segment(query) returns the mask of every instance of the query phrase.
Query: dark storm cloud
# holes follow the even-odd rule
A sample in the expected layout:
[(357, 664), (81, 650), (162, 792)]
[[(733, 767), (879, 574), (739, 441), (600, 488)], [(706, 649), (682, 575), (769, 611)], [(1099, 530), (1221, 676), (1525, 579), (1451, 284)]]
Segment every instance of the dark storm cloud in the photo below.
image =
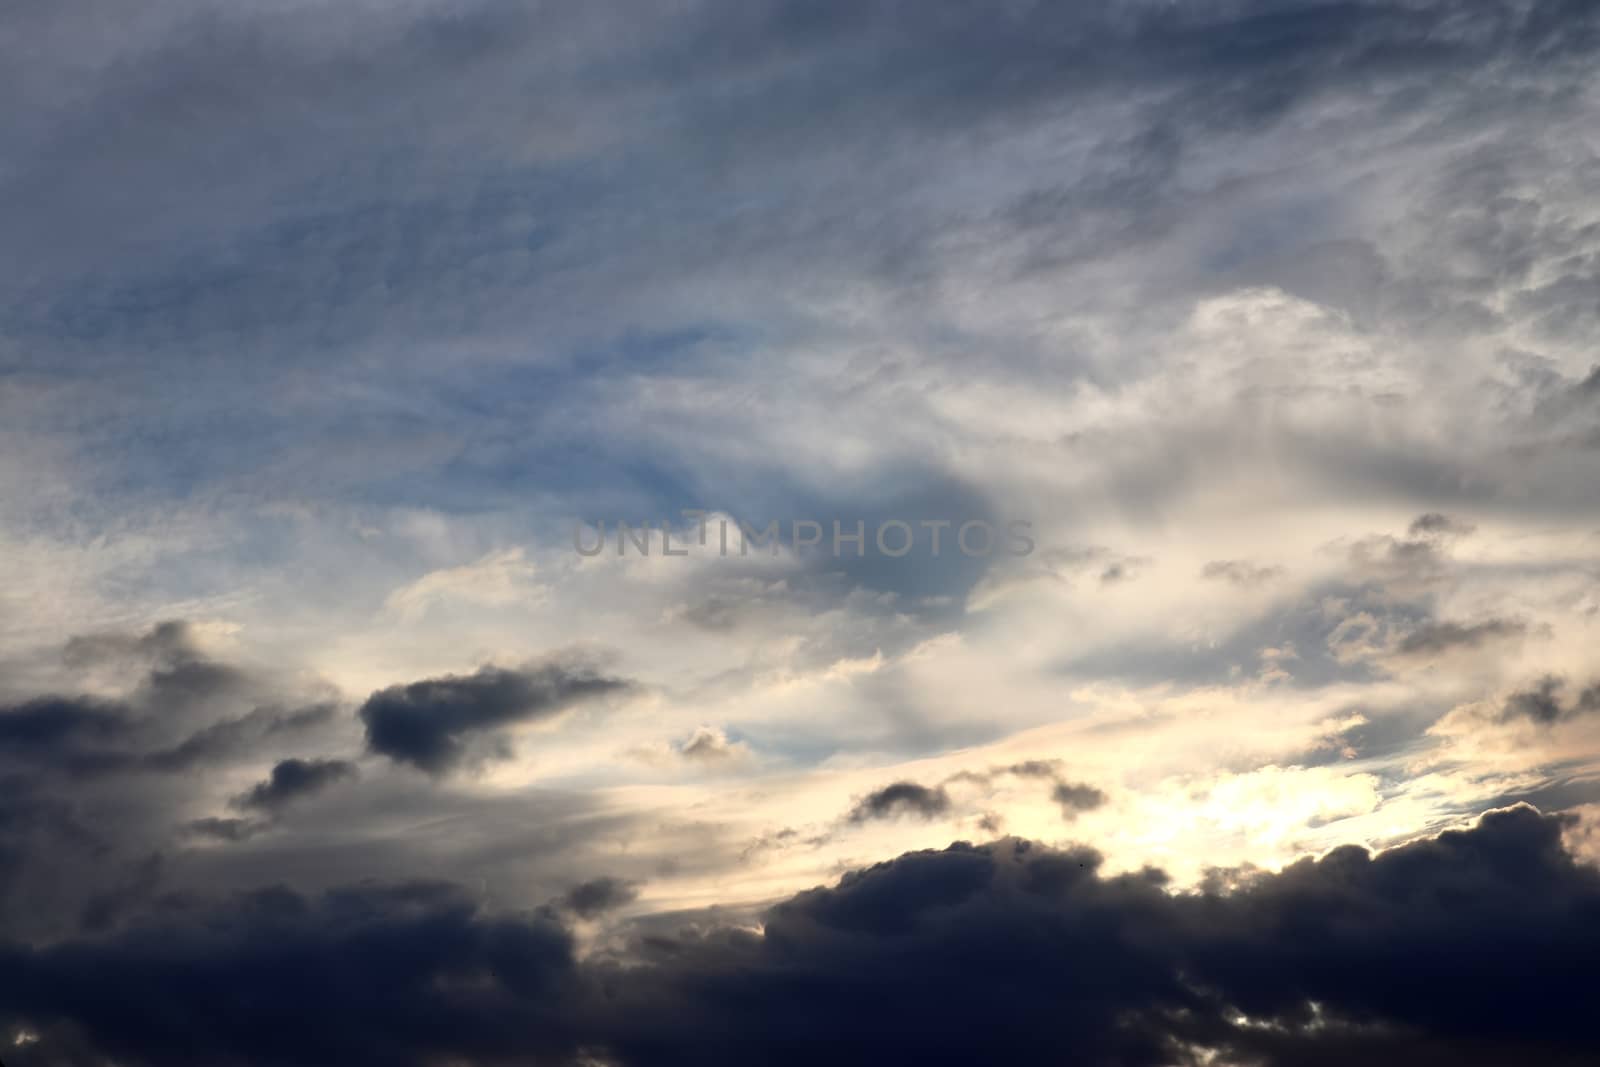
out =
[(448, 1060), (577, 1064), (587, 1057), (628, 1067), (925, 1063), (1056, 1062), (1138, 1067), (1216, 1059), (1274, 1067), (1345, 1063), (1495, 1065), (1511, 1062), (1579, 1066), (1600, 1052), (1587, 1011), (1600, 935), (1600, 871), (1578, 864), (1562, 845), (1564, 820), (1521, 807), (1486, 814), (1476, 826), (1374, 855), (1350, 846), (1282, 870), (1214, 878), (1207, 892), (1171, 894), (1160, 871), (1106, 876), (1091, 849), (1057, 850), (1017, 840), (907, 854), (786, 900), (764, 915), (761, 931), (716, 926), (642, 936), (626, 954), (576, 962), (572, 937), (546, 914), (494, 915), (449, 886), (368, 887), (308, 897), (278, 888), (211, 902), (169, 901), (141, 922), (96, 940), (0, 948), (0, 1022), (41, 1036), (7, 1054), (21, 1067), (87, 1062), (106, 1055), (136, 1067), (248, 1062), (300, 1067), (333, 1063), (411, 1067)]
[(82, 671), (113, 664), (133, 669), (136, 680), (124, 695), (115, 700), (78, 695), (42, 696), (9, 706), (0, 705), (0, 759), (20, 762), (31, 776), (64, 774), (79, 777), (131, 771), (176, 772), (238, 758), (269, 738), (285, 739), (327, 725), (336, 711), (330, 702), (297, 707), (266, 703), (234, 715), (233, 710), (271, 692), (270, 683), (238, 667), (207, 656), (195, 646), (186, 623), (166, 621), (140, 634), (107, 633), (71, 638), (62, 649), (61, 662), (71, 670)]
[(142, 860), (129, 865), (122, 878), (109, 889), (93, 894), (86, 902), (79, 919), (80, 926), (85, 932), (96, 933), (112, 927), (122, 915), (138, 907), (151, 898), (161, 881), (164, 860), (161, 854), (155, 853)]
[[(128, 702), (111, 702), (83, 697), (54, 696), (37, 698), (8, 708), (0, 706), (0, 757), (24, 762), (31, 772), (82, 776), (131, 771), (178, 772), (200, 765), (224, 762), (247, 753), (253, 745), (272, 735), (284, 735), (325, 724), (334, 712), (330, 704), (289, 711), (272, 707), (256, 708), (243, 715), (204, 725), (172, 744), (161, 743), (168, 726), (158, 717), (164, 705), (146, 700), (155, 688), (147, 686), (144, 692), (134, 694)], [(205, 686), (190, 697), (203, 700)]]
[(234, 803), (240, 808), (275, 813), (296, 799), (317, 793), (337, 783), (354, 779), (358, 775), (355, 764), (342, 760), (315, 759), (309, 760), (292, 758), (277, 762), (268, 778), (237, 798)]
[(517, 670), (486, 667), (471, 675), (441, 677), (393, 687), (372, 694), (359, 711), (371, 750), (436, 775), (454, 768), (464, 757), (468, 739), (509, 725), (552, 717), (584, 700), (624, 690), (631, 684), (580, 664), (554, 663)]
[[(909, 855), (850, 875), (836, 887), (802, 894), (767, 915), (762, 936), (713, 933), (657, 947), (659, 963), (617, 988), (623, 1030), (611, 1040), (623, 1064), (729, 1063), (1034, 1062), (1135, 1065), (1187, 1062), (1203, 1047), (1221, 1051), (1220, 1060), (1279, 1065), (1315, 1063), (1579, 1063), (1597, 1047), (1584, 1013), (1586, 960), (1600, 940), (1587, 921), (1600, 903), (1600, 875), (1576, 864), (1560, 845), (1560, 821), (1521, 809), (1487, 816), (1478, 827), (1375, 856), (1352, 847), (1252, 880), (1230, 895), (1170, 897), (1156, 873), (1102, 877), (1092, 851), (1059, 852), (1014, 841)], [(1459, 903), (1442, 912), (1434, 902), (1442, 896)]]
[(44, 697), (10, 707), (0, 707), (0, 758), (23, 759), (30, 765), (56, 763), (77, 769), (93, 769), (120, 763), (117, 755), (107, 746), (123, 741), (131, 732), (127, 709), (108, 705), (85, 698)]
[[(220, 798), (208, 796), (217, 773), (238, 763), (287, 756), (334, 725), (334, 703), (298, 703), (294, 687), (206, 654), (183, 622), (167, 622), (139, 632), (91, 634), (66, 641), (59, 659), (68, 679), (87, 675), (115, 696), (50, 695), (0, 706), (0, 848), (9, 869), (0, 878), (0, 928), (18, 936), (37, 936), (82, 924), (103, 930), (151, 892), (156, 867), (150, 859), (204, 838), (239, 841), (262, 831), (268, 820), (195, 819)], [(261, 790), (262, 802), (281, 801), (299, 783), (291, 773)]]
[(601, 877), (576, 886), (561, 897), (558, 903), (561, 908), (583, 919), (591, 919), (630, 903), (638, 897), (638, 890), (634, 883), (611, 877)]
[(928, 819), (947, 813), (951, 807), (950, 797), (942, 787), (931, 788), (912, 782), (904, 781), (891, 784), (869, 794), (856, 803), (848, 815), (849, 821), (856, 823), (907, 815)]
[(137, 1065), (223, 1063), (413, 1065), (466, 1056), (481, 1062), (537, 1061), (540, 1055), (573, 1048), (562, 1012), (571, 1008), (573, 961), (569, 934), (548, 919), (487, 918), (456, 890), (442, 886), (346, 889), (310, 899), (283, 888), (261, 890), (208, 906), (178, 904), (140, 927), (107, 941), (33, 950), (14, 945), (0, 952), (0, 1014), (33, 1020), (44, 1041), (6, 1052), (18, 1065), (59, 1065), (79, 1061), (56, 1057), (57, 1042), (70, 1046), (84, 1030), (100, 1054)]

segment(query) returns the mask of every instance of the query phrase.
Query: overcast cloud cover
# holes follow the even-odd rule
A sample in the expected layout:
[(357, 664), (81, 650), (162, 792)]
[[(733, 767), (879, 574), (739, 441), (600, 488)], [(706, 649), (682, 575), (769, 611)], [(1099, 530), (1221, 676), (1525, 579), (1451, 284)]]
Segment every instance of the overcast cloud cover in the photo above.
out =
[[(1588, 0), (511, 3), (486, 0), (10, 0), (0, 16), (0, 1058), (9, 1067), (1070, 1063), (1111, 1067), (1596, 1063), (1600, 878), (1600, 5)], [(884, 521), (946, 522), (944, 551), (879, 552), (872, 532)], [(956, 529), (1028, 521), (1032, 551), (958, 552)], [(862, 555), (795, 547), (795, 521), (865, 528)], [(616, 552), (615, 522), (653, 523), (648, 552)], [(576, 523), (612, 530), (599, 555), (574, 549)], [(738, 521), (783, 538), (739, 552)]]

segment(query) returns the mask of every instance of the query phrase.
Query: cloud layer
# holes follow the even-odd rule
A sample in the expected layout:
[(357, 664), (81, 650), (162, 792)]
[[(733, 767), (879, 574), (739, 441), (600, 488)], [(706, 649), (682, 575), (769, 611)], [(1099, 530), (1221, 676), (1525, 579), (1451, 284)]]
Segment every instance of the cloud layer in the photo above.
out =
[[(1592, 946), (1600, 785), (1600, 308), (1600, 9), (1586, 0), (1250, 0), (1084, 4), (699, 0), (667, 6), (393, 2), (17, 0), (0, 21), (0, 545), (0, 1055), (7, 1064), (674, 1064), (1052, 1059), (1109, 1064), (1593, 1062), (1578, 1000)], [(780, 544), (722, 551), (721, 532), (805, 522), (868, 531), (862, 553)], [(1030, 523), (1031, 552), (963, 555), (955, 532), (965, 521)], [(628, 551), (577, 552), (576, 525), (651, 527)], [(871, 532), (900, 521), (918, 532), (916, 552), (874, 552)]]
[(476, 1062), (699, 1064), (919, 1061), (964, 1062), (1047, 1056), (1089, 1064), (1201, 1063), (1207, 1053), (1249, 1063), (1581, 1063), (1593, 1046), (1585, 1009), (1600, 903), (1600, 873), (1575, 862), (1561, 842), (1563, 821), (1523, 807), (1487, 814), (1478, 825), (1376, 855), (1349, 847), (1276, 873), (1222, 872), (1205, 892), (1171, 895), (1159, 870), (1107, 877), (1093, 849), (1056, 850), (1018, 839), (906, 854), (779, 903), (765, 914), (761, 931), (714, 927), (643, 939), (640, 960), (624, 967), (605, 957), (577, 960), (572, 936), (551, 912), (494, 915), (446, 884), (338, 890), (313, 898), (276, 888), (221, 902), (171, 901), (145, 925), (104, 940), (0, 950), (0, 994), (33, 1037), (13, 1054), (19, 1064), (81, 1062), (106, 1054), (128, 1063), (423, 1064), (450, 1057)]

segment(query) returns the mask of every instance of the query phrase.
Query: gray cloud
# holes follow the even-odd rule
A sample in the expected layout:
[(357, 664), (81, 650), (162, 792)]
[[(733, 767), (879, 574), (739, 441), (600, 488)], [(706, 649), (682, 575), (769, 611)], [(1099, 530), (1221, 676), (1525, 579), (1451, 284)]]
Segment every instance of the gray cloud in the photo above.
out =
[(848, 817), (851, 822), (859, 823), (905, 815), (910, 815), (925, 819), (931, 819), (947, 813), (951, 807), (951, 799), (942, 787), (931, 788), (909, 781), (895, 782), (869, 794), (855, 804)]
[(235, 805), (242, 809), (270, 813), (275, 813), (299, 798), (312, 795), (340, 782), (351, 780), (358, 776), (355, 764), (344, 760), (315, 759), (309, 760), (293, 758), (281, 761), (274, 766), (269, 778), (235, 799)]
[(1400, 640), (1396, 650), (1401, 656), (1426, 657), (1461, 649), (1477, 649), (1488, 643), (1524, 637), (1529, 629), (1525, 622), (1515, 619), (1490, 619), (1480, 622), (1468, 624), (1448, 621), (1432, 622), (1417, 628)]
[(637, 898), (638, 890), (634, 883), (610, 877), (601, 877), (577, 885), (561, 897), (558, 903), (560, 907), (582, 919), (592, 919), (626, 905)]
[(745, 754), (745, 749), (737, 742), (730, 740), (724, 731), (710, 727), (700, 727), (677, 745), (677, 752), (685, 759), (699, 762), (716, 763), (739, 759)]
[(1070, 821), (1080, 813), (1094, 810), (1104, 805), (1108, 799), (1107, 795), (1101, 790), (1085, 784), (1060, 782), (1056, 784), (1052, 791), (1052, 800), (1060, 807), (1064, 817)]
[(1470, 535), (1475, 531), (1475, 527), (1471, 524), (1438, 512), (1430, 512), (1417, 517), (1408, 528), (1408, 533), (1412, 538), (1449, 536), (1454, 537), (1462, 537)]
[(1211, 580), (1225, 581), (1241, 587), (1252, 587), (1265, 584), (1281, 576), (1284, 572), (1280, 566), (1258, 564), (1243, 560), (1219, 560), (1207, 563), (1202, 569), (1202, 577)]
[[(761, 936), (720, 923), (579, 963), (560, 894), (615, 901), (668, 856), (711, 885), (728, 848), (717, 833), (567, 790), (480, 791), (458, 770), (505, 752), (512, 729), (621, 692), (628, 681), (578, 663), (487, 669), (378, 688), (358, 710), (288, 678), (297, 643), (332, 663), (385, 590), (464, 550), (541, 542), (572, 513), (661, 515), (693, 503), (758, 517), (953, 513), (1040, 519), (1037, 561), (1083, 599), (1137, 606), (1158, 596), (1139, 564), (1238, 502), (1305, 518), (1352, 504), (1416, 520), (1337, 548), (1331, 577), (1242, 616), (1226, 610), (1029, 637), (1076, 692), (1237, 685), (1265, 673), (1288, 703), (1410, 685), (1394, 657), (1475, 651), (1474, 676), (1531, 626), (1508, 611), (1593, 610), (1591, 562), (1526, 537), (1526, 599), (1465, 589), (1498, 565), (1455, 555), (1477, 519), (1485, 560), (1530, 531), (1594, 530), (1599, 426), (1591, 128), (1600, 13), (1588, 0), (1022, 4), (725, 0), (657, 8), (443, 3), (18, 2), (1, 17), (0, 129), (0, 408), (0, 548), (21, 562), (0, 593), (0, 1020), (42, 1035), (6, 1063), (563, 1063), (1017, 1061), (1292, 1063), (1590, 1062), (1594, 1038), (1576, 1024), (1594, 888), (1526, 812), (1377, 858), (1342, 850), (1214, 900), (1174, 893), (1154, 874), (1108, 879), (1092, 854), (1014, 842), (901, 857), (780, 906)], [(1008, 607), (971, 604), (988, 563), (811, 560), (777, 583), (697, 576), (672, 594), (682, 626), (637, 658), (680, 684), (714, 660), (707, 715), (758, 697), (754, 680), (882, 654), (881, 668), (848, 682), (858, 734), (752, 711), (733, 736), (663, 722), (682, 778), (709, 774), (749, 736), (773, 762), (809, 771), (830, 757), (940, 752), (1016, 730), (1012, 712), (953, 723), (921, 707), (926, 680), (899, 658), (937, 633), (976, 658), (1004, 643)], [(939, 818), (1001, 773), (1052, 794), (1067, 820), (1108, 801), (1053, 762), (1033, 761), (861, 797), (844, 819)], [(35, 648), (96, 618), (147, 619), (177, 603), (252, 634), (285, 671), (226, 661), (184, 623), (76, 637), (47, 665)], [(1338, 738), (1366, 760), (1407, 750), (1456, 694), (1427, 691)], [(1549, 679), (1507, 699), (1503, 719), (1556, 727), (1600, 709), (1600, 689)], [(506, 900), (555, 900), (535, 915), (496, 912), (449, 886), (320, 892), (329, 883), (442, 871)], [(1261, 589), (1287, 573), (1252, 560), (1214, 559), (1202, 579)], [(293, 801), (346, 776), (365, 733), (374, 761), (298, 820)], [(462, 631), (433, 663), (506, 645)], [(269, 764), (233, 819), (210, 815)], [(1127, 536), (1126, 552), (1066, 546)], [(1194, 563), (1234, 550), (1196, 542)]]
[(372, 694), (359, 710), (371, 750), (436, 775), (453, 769), (465, 758), (468, 739), (509, 725), (552, 717), (587, 699), (625, 690), (630, 684), (622, 679), (605, 676), (587, 665), (553, 663), (517, 670), (486, 667), (471, 675), (443, 677), (391, 687)]
[(237, 818), (205, 817), (185, 824), (184, 829), (187, 833), (202, 837), (228, 842), (237, 842), (246, 840), (268, 829), (270, 825), (267, 821)]
[(785, 900), (764, 914), (761, 933), (721, 926), (644, 934), (621, 955), (601, 954), (579, 963), (573, 938), (549, 913), (495, 914), (448, 884), (367, 885), (308, 897), (282, 888), (172, 904), (108, 937), (35, 947), (0, 942), (0, 1021), (39, 1037), (6, 1053), (22, 1067), (116, 1057), (137, 1067), (238, 1061), (404, 1067), (450, 1059), (576, 1063), (595, 1055), (622, 1066), (706, 1065), (1055, 1060), (1138, 1067), (1195, 1059), (1204, 1050), (1269, 1067), (1324, 1062), (1578, 1065), (1594, 1055), (1585, 976), (1599, 945), (1590, 915), (1600, 904), (1600, 873), (1575, 861), (1562, 845), (1564, 821), (1524, 806), (1487, 814), (1474, 826), (1377, 854), (1348, 846), (1275, 872), (1235, 872), (1201, 893), (1173, 894), (1155, 869), (1109, 877), (1093, 849), (1056, 850), (1017, 839), (906, 854)]
[(1521, 719), (1540, 725), (1548, 726), (1580, 716), (1600, 712), (1600, 683), (1593, 684), (1584, 689), (1569, 703), (1563, 700), (1562, 695), (1567, 685), (1566, 680), (1556, 676), (1546, 676), (1531, 687), (1516, 692), (1507, 698), (1499, 715), (1502, 722), (1511, 722)]

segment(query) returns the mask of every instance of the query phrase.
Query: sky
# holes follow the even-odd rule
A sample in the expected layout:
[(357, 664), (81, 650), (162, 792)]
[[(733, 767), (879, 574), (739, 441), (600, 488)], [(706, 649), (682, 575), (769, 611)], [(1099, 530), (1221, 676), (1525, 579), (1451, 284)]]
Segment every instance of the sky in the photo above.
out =
[(11, 0), (0, 16), (0, 1058), (9, 1067), (442, 1067), (1054, 1063), (1107, 1067), (1594, 1063), (1600, 888), (1600, 6), (1589, 0), (1111, 0), (1095, 3), (782, 0), (516, 3), (487, 0)]

